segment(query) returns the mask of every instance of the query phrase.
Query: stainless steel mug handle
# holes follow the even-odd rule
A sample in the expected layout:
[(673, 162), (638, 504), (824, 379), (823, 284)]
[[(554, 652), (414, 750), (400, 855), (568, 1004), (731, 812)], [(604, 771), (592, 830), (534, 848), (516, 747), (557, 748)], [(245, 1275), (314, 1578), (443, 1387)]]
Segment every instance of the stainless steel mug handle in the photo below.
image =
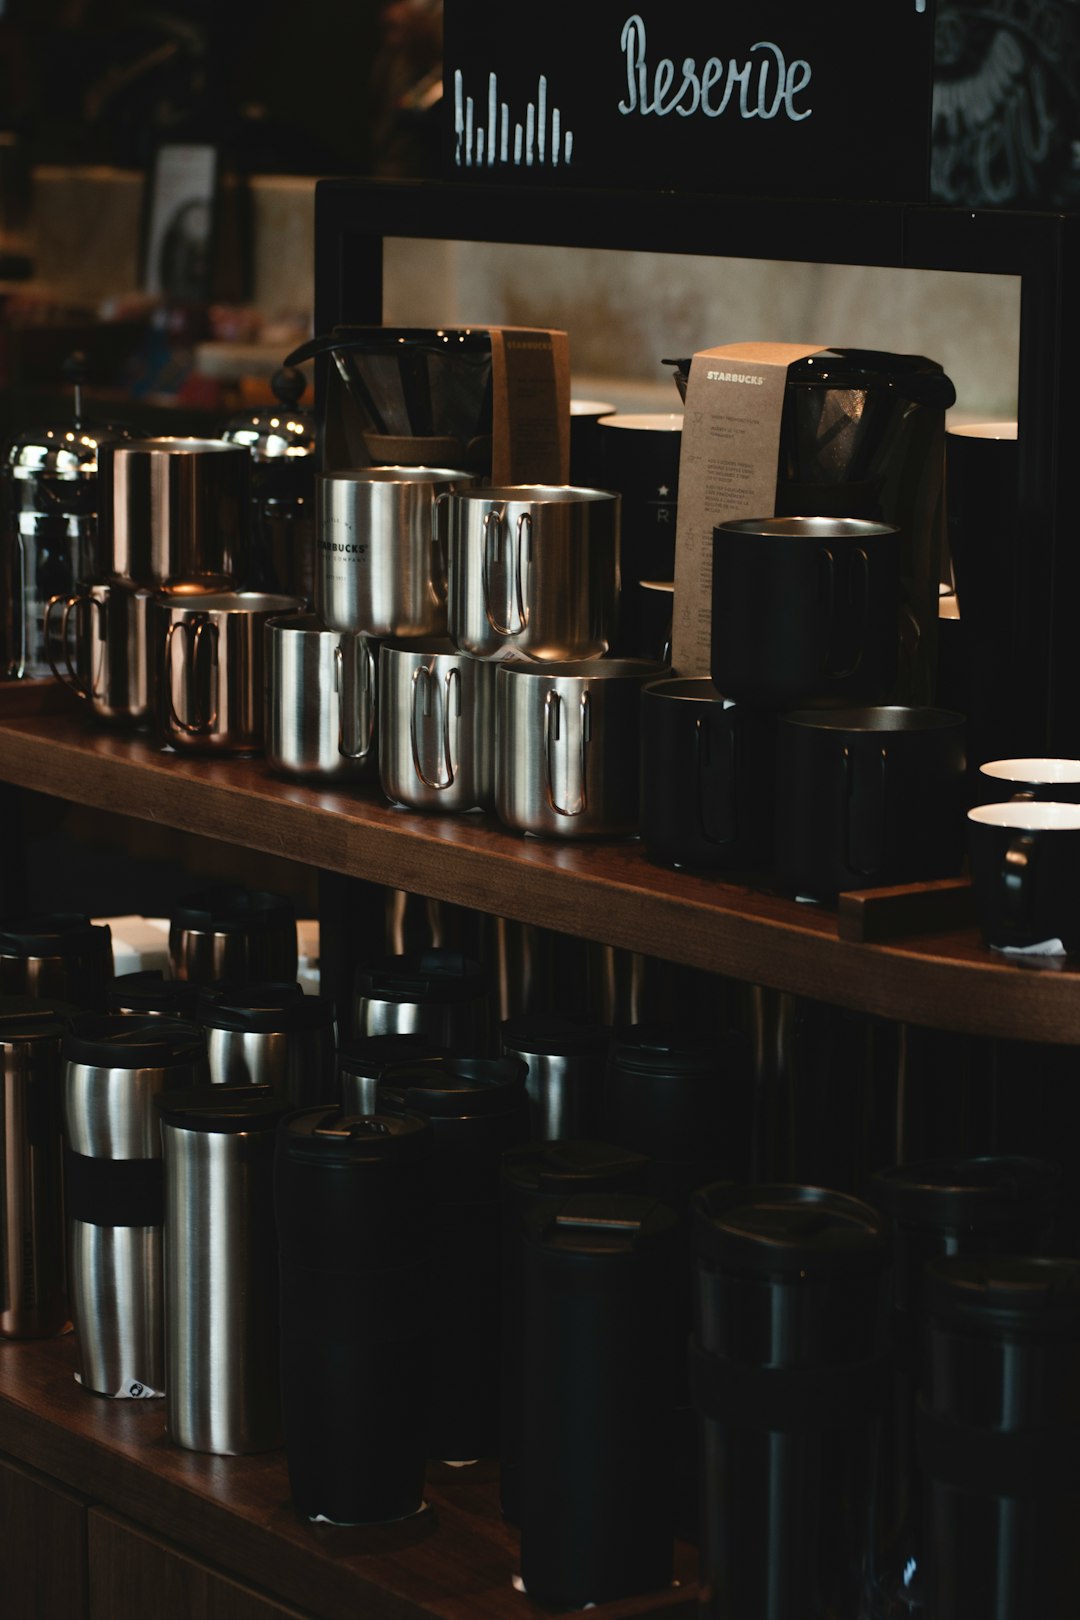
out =
[(555, 795), (552, 756), (553, 745), (557, 744), (561, 735), (562, 699), (556, 690), (552, 689), (546, 694), (544, 723), (546, 776), (546, 789), (549, 806), (559, 815), (570, 817), (582, 814), (587, 808), (587, 749), (590, 738), (591, 713), (588, 691), (582, 693), (580, 704), (580, 746), (578, 803), (568, 807), (559, 803)]
[[(173, 698), (173, 639), (176, 632), (182, 630), (185, 634), (191, 629), (191, 650), (192, 688), (195, 689), (200, 647), (204, 630), (211, 632), (214, 676), (211, 681), (211, 690), (216, 692), (217, 629), (208, 619), (200, 618), (194, 621), (171, 621), (166, 632), (164, 664), (164, 679), (168, 695), (169, 720), (171, 724), (188, 735), (204, 735), (213, 729), (217, 722), (216, 704), (205, 720), (185, 720), (177, 711)], [(200, 706), (196, 699), (196, 715)]]
[[(532, 548), (532, 530), (533, 526), (531, 514), (525, 512), (520, 515), (516, 528), (515, 563), (515, 583), (517, 614), (519, 622), (514, 633), (517, 633), (527, 628), (529, 621), (528, 580), (531, 576)], [(526, 567), (524, 571), (522, 564), (523, 554), (526, 560)], [(522, 536), (527, 529), (527, 542)]]
[(1034, 862), (1036, 857), (1037, 840), (1029, 833), (1022, 833), (1011, 841), (1006, 850), (1001, 869), (1001, 885), (1003, 900), (1003, 909), (1008, 923), (1013, 926), (1020, 926), (1026, 922), (1031, 908), (1031, 888)]
[(849, 587), (853, 596), (858, 593), (858, 605), (853, 615), (858, 621), (858, 633), (851, 661), (844, 667), (834, 667), (835, 653), (833, 647), (836, 617), (835, 610), (835, 561), (831, 552), (823, 548), (823, 554), (827, 561), (830, 606), (828, 628), (825, 644), (824, 672), (829, 678), (839, 680), (849, 678), (858, 668), (864, 655), (868, 622), (870, 584), (868, 556), (863, 548), (859, 547), (852, 552), (852, 573)]
[(348, 635), (352, 656), (347, 660), (341, 642), (334, 648), (335, 686), (338, 697), (338, 752), (345, 758), (364, 761), (370, 753), (374, 734), (376, 665), (369, 639), (358, 633)]
[(446, 535), (440, 530), (440, 515), (443, 508), (450, 502), (451, 491), (444, 491), (436, 495), (432, 504), (431, 518), (432, 576), (431, 583), (433, 596), (437, 602), (445, 602), (447, 597), (448, 571), (448, 545)]
[(708, 772), (719, 772), (721, 760), (712, 758), (715, 740), (707, 728), (704, 718), (699, 715), (694, 720), (694, 736), (696, 803), (700, 831), (703, 838), (714, 845), (723, 846), (734, 841), (737, 831), (737, 818), (735, 796), (736, 741), (734, 731), (730, 728), (726, 735), (726, 766), (721, 783), (723, 794), (716, 806), (719, 814), (712, 817), (712, 826), (708, 812), (710, 808), (706, 779)]
[(508, 636), (516, 633), (509, 623), (504, 623), (496, 617), (491, 604), (491, 581), (490, 577), (491, 529), (496, 528), (495, 545), (496, 559), (500, 554), (505, 512), (503, 508), (492, 508), (486, 512), (483, 520), (481, 580), (485, 611), (490, 627), (497, 635)]
[(421, 783), (433, 791), (443, 791), (453, 785), (456, 777), (455, 762), (450, 733), (451, 700), (456, 697), (456, 716), (460, 722), (461, 708), (460, 672), (452, 667), (445, 676), (441, 736), (445, 780), (428, 778), (421, 762), (417, 732), (417, 718), (422, 676), (424, 714), (431, 715), (430, 701), (434, 672), (429, 666), (419, 665), (414, 672), (412, 679), (412, 701), (410, 709), (410, 740), (414, 770)]
[[(81, 601), (90, 600), (77, 593), (69, 596), (59, 593), (48, 598), (43, 619), (43, 635), (46, 657), (53, 674), (64, 684), (70, 687), (83, 701), (90, 698), (90, 686), (80, 675), (72, 659), (70, 639), (70, 616)], [(53, 653), (54, 632), (52, 625), (53, 614), (62, 604), (63, 610), (55, 639), (62, 652), (64, 669), (59, 667)]]
[(848, 869), (862, 876), (871, 876), (880, 869), (885, 847), (886, 787), (887, 751), (882, 747), (876, 756), (872, 754), (862, 768), (847, 746), (843, 752), (845, 783), (845, 856)]

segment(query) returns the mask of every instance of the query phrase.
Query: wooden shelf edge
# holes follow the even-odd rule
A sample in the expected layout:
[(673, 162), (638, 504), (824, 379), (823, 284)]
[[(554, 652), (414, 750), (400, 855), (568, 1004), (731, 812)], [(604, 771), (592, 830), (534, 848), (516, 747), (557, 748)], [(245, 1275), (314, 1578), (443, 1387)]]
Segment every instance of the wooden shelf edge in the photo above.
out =
[(848, 938), (838, 911), (797, 903), (752, 887), (661, 867), (649, 861), (638, 841), (590, 843), (525, 838), (501, 828), (492, 816), (437, 816), (403, 811), (387, 805), (377, 787), (328, 791), (276, 778), (259, 758), (208, 758), (173, 754), (151, 739), (106, 732), (77, 717), (50, 716), (0, 721), (0, 781), (386, 885), (734, 978), (894, 1019), (971, 1034), (1080, 1045), (1080, 971), (1059, 961), (1026, 964), (995, 958), (970, 927), (933, 930), (924, 915), (907, 922), (920, 930), (879, 941)]

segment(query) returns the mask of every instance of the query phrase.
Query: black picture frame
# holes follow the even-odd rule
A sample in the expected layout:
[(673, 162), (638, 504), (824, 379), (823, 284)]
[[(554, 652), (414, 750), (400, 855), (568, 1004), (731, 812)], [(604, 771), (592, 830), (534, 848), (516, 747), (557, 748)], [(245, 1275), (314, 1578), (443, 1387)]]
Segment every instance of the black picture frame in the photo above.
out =
[(140, 282), (144, 293), (172, 302), (205, 303), (211, 299), (214, 280), (221, 182), (220, 150), (212, 143), (162, 142), (156, 149), (148, 167), (144, 198), (141, 252)]

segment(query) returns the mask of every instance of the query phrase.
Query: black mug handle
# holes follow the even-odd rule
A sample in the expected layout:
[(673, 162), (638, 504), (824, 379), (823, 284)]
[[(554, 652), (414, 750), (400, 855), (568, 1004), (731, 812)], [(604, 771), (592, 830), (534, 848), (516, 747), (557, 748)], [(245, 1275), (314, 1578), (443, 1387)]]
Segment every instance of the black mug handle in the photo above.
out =
[[(829, 608), (825, 638), (824, 672), (831, 680), (843, 680), (853, 675), (862, 662), (867, 636), (870, 593), (870, 560), (862, 547), (857, 547), (850, 553), (848, 575), (848, 595), (851, 611), (840, 614), (838, 626), (836, 607), (836, 563), (831, 551), (823, 550), (826, 566)], [(850, 653), (847, 663), (837, 666), (844, 653), (843, 642), (848, 642)], [(849, 637), (849, 625), (853, 634)]]
[(885, 846), (887, 750), (882, 747), (868, 751), (864, 762), (849, 747), (843, 749), (843, 766), (845, 781), (845, 839), (846, 863), (850, 871), (864, 877), (872, 876), (881, 868)]
[(704, 716), (698, 715), (694, 722), (695, 791), (699, 828), (703, 840), (718, 846), (728, 845), (736, 839), (737, 821), (735, 795), (736, 769), (736, 740), (733, 728), (728, 728), (724, 737), (719, 741), (707, 726)]
[(1028, 832), (1023, 832), (1013, 839), (1007, 847), (1002, 863), (1000, 881), (1005, 920), (1010, 926), (1021, 927), (1027, 922), (1031, 911), (1033, 871), (1038, 841)]

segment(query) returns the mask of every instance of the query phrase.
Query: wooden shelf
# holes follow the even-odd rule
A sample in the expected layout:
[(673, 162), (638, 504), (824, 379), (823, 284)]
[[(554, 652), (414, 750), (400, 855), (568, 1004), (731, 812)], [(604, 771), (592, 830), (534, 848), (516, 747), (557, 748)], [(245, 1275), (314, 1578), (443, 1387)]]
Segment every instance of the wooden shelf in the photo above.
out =
[(564, 843), (518, 836), (485, 815), (436, 816), (389, 807), (377, 786), (332, 792), (276, 778), (260, 758), (180, 756), (149, 736), (112, 733), (77, 712), (0, 720), (0, 780), (84, 805), (115, 811), (318, 867), (755, 983), (910, 1023), (987, 1036), (1080, 1045), (1080, 970), (1055, 958), (1027, 965), (986, 950), (974, 929), (950, 926), (871, 944), (843, 936), (836, 910), (793, 902), (762, 888), (660, 867), (649, 860), (638, 841)]
[[(496, 1464), (486, 1461), (458, 1471), (433, 1463), (426, 1488), (427, 1508), (412, 1520), (372, 1527), (346, 1528), (309, 1524), (291, 1510), (284, 1452), (236, 1458), (201, 1455), (174, 1446), (166, 1439), (162, 1401), (112, 1401), (85, 1393), (74, 1380), (75, 1344), (70, 1336), (46, 1341), (0, 1341), (0, 1452), (173, 1543), (178, 1548), (320, 1620), (507, 1620), (533, 1620), (557, 1612), (516, 1591), (511, 1583), (517, 1568), (517, 1535), (498, 1514)], [(696, 1604), (696, 1551), (680, 1543), (676, 1546), (676, 1584), (668, 1591), (604, 1604), (591, 1611), (601, 1620), (625, 1620), (642, 1615), (690, 1620)]]

